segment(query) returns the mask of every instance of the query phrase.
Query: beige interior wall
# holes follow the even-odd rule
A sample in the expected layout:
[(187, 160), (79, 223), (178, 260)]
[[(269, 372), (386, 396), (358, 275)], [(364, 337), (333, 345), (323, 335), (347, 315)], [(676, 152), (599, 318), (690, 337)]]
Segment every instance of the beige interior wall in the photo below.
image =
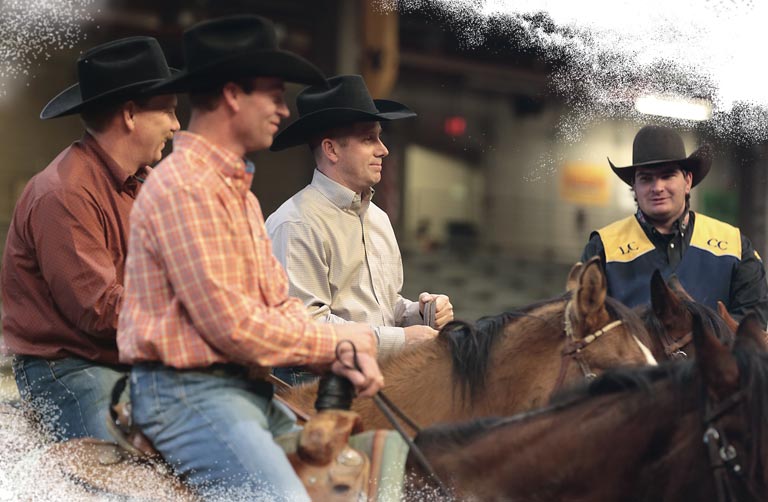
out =
[[(631, 164), (633, 139), (640, 125), (628, 122), (604, 122), (585, 126), (579, 138), (561, 139), (557, 133), (562, 110), (553, 111), (528, 119), (516, 120), (500, 117), (499, 125), (509, 141), (498, 145), (496, 159), (488, 162), (489, 231), (488, 240), (503, 250), (518, 256), (542, 257), (562, 263), (577, 261), (588, 239), (590, 232), (633, 212), (636, 208), (630, 188), (611, 172), (606, 157), (610, 157), (614, 164), (621, 166)], [(610, 173), (609, 180), (610, 197), (607, 205), (582, 205), (562, 200), (560, 193), (560, 176), (565, 162), (579, 162), (602, 166)], [(691, 152), (699, 142), (695, 134), (682, 132), (687, 152)], [(696, 197), (692, 198), (692, 206), (696, 209)]]
[(404, 244), (411, 246), (415, 243), (417, 228), (423, 220), (429, 221), (430, 238), (439, 242), (446, 242), (446, 226), (448, 222), (457, 221), (472, 223), (479, 227), (482, 222), (482, 202), (484, 177), (481, 171), (474, 169), (460, 160), (431, 150), (418, 145), (411, 145), (406, 150), (404, 190), (404, 210), (405, 240)]

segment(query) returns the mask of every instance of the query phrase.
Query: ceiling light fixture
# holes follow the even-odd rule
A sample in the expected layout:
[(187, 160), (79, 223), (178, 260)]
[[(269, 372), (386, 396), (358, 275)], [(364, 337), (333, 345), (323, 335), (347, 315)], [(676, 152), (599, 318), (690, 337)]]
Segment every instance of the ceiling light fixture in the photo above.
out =
[(712, 115), (712, 105), (710, 101), (706, 99), (696, 98), (687, 98), (676, 96), (646, 95), (642, 95), (635, 99), (635, 109), (640, 113), (693, 121), (700, 121), (709, 120)]

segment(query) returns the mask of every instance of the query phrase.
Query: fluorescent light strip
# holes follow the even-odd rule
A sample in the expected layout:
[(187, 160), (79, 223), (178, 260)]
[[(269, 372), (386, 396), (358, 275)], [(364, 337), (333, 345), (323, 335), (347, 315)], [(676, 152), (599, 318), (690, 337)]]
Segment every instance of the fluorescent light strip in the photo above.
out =
[(708, 100), (666, 96), (650, 95), (639, 96), (635, 101), (635, 109), (641, 113), (693, 121), (702, 121), (710, 119), (712, 115), (712, 105)]

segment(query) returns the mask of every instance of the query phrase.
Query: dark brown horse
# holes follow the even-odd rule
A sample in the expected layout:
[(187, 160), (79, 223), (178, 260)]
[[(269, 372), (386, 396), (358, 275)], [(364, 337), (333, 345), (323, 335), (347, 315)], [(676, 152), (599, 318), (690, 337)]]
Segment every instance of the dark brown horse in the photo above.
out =
[[(657, 269), (652, 276), (650, 285), (651, 295), (650, 306), (638, 307), (637, 311), (646, 326), (650, 338), (640, 339), (651, 351), (658, 361), (687, 359), (695, 355), (692, 333), (693, 316), (698, 316), (709, 325), (717, 338), (728, 346), (732, 343), (735, 329), (719, 314), (690, 297), (674, 275), (667, 284)], [(736, 323), (729, 316), (730, 322)]]
[[(606, 281), (598, 261), (593, 259), (581, 270), (574, 290), (560, 297), (499, 315), (480, 319), (474, 326), (464, 322), (454, 322), (446, 326), (435, 340), (410, 347), (382, 363), (388, 397), (419, 425), (458, 421), (474, 417), (515, 413), (547, 402), (552, 393), (566, 384), (579, 381), (615, 366), (648, 364), (650, 353), (638, 343), (636, 336), (648, 337), (639, 318), (632, 311), (606, 296)], [(392, 428), (370, 400), (359, 400), (353, 405), (367, 429)], [(294, 388), (284, 396), (286, 400), (306, 410), (312, 409), (317, 385)]]
[[(768, 500), (768, 354), (763, 349), (763, 331), (756, 318), (749, 316), (741, 324), (732, 350), (721, 343), (711, 329), (698, 315), (694, 315), (693, 340), (697, 355), (694, 361), (668, 363), (652, 368), (610, 371), (587, 386), (563, 394), (548, 408), (504, 419), (486, 419), (458, 426), (443, 426), (425, 430), (415, 439), (439, 476), (453, 489), (458, 499), (523, 501), (640, 502), (648, 501), (755, 502)], [(428, 498), (431, 491), (424, 491), (424, 472), (416, 469), (411, 490), (413, 500)]]

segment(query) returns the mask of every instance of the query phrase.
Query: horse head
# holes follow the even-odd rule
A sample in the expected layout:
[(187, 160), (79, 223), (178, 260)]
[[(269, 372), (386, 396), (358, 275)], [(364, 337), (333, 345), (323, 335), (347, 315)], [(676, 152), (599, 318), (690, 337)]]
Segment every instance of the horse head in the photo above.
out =
[[(655, 359), (647, 348), (640, 341), (638, 336), (646, 338), (647, 334), (636, 315), (623, 305), (607, 296), (607, 281), (598, 258), (594, 257), (581, 267), (577, 263), (572, 270), (567, 285), (572, 286), (571, 297), (566, 306), (564, 315), (565, 335), (565, 345), (562, 351), (565, 366), (566, 356), (576, 362), (584, 377), (592, 378), (599, 372), (612, 367), (636, 364), (656, 364)], [(561, 369), (561, 374), (556, 385), (556, 390), (560, 386), (565, 370)], [(577, 273), (579, 278), (573, 280), (572, 276)]]
[(697, 354), (696, 366), (704, 388), (704, 442), (706, 446), (715, 487), (719, 502), (730, 500), (763, 500), (768, 490), (768, 463), (765, 459), (768, 452), (768, 401), (765, 394), (768, 390), (768, 360), (766, 352), (765, 330), (755, 315), (751, 314), (744, 318), (738, 326), (732, 349), (721, 342), (712, 328), (698, 315), (693, 316), (693, 342)]
[(651, 294), (651, 303), (649, 307), (641, 307), (639, 313), (650, 335), (650, 340), (644, 340), (658, 360), (682, 360), (693, 356), (695, 352), (692, 335), (693, 317), (698, 315), (708, 324), (719, 339), (727, 343), (732, 342), (734, 329), (730, 328), (728, 323), (711, 309), (697, 302), (688, 294), (675, 276), (670, 277), (667, 284), (657, 269), (652, 275), (650, 284)]

